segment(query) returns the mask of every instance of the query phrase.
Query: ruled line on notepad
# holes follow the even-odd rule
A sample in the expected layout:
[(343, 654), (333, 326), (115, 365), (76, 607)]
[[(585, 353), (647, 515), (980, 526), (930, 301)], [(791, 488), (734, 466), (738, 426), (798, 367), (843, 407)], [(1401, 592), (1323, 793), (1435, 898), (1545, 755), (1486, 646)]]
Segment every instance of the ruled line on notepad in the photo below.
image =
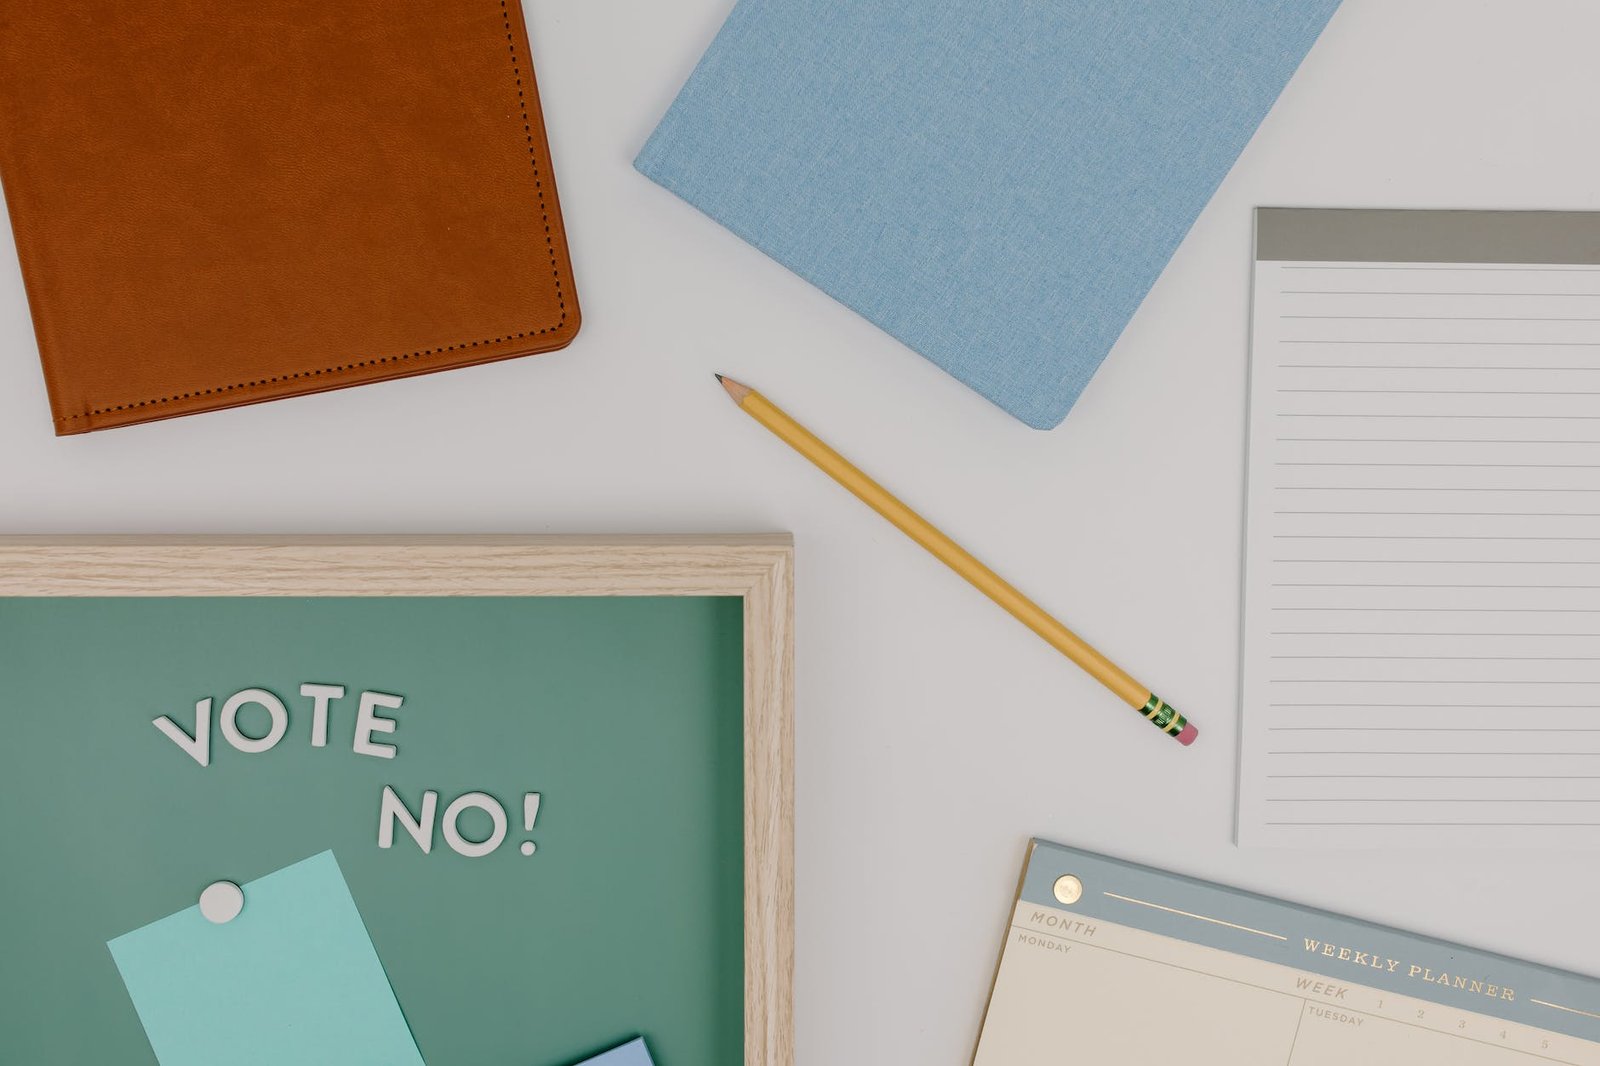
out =
[(1600, 704), (1590, 703), (1268, 703), (1268, 707), (1406, 707), (1436, 707), (1453, 711), (1600, 711)]
[(1406, 340), (1398, 339), (1350, 339), (1346, 338), (1304, 339), (1282, 339), (1283, 344), (1330, 345), (1379, 345), (1485, 347), (1600, 347), (1600, 341), (1552, 341), (1518, 340), (1514, 341), (1419, 339)]
[[(1585, 593), (1600, 589), (1600, 585), (1585, 584), (1497, 583), (1436, 582), (1432, 583), (1365, 581), (1331, 581), (1288, 581), (1274, 582), (1266, 587), (1277, 589), (1323, 590), (1328, 589), (1353, 589), (1368, 590), (1380, 599), (1364, 601), (1326, 600), (1321, 606), (1349, 603), (1351, 607), (1381, 610), (1386, 608), (1370, 607), (1372, 602), (1390, 602), (1382, 593), (1399, 589), (1466, 593), (1474, 590), (1496, 592), (1578, 592)], [(1480, 603), (1493, 601), (1494, 597), (1460, 598), (1459, 603)], [(1303, 607), (1308, 601), (1302, 598), (1294, 602)], [(1507, 608), (1507, 611), (1530, 610), (1534, 608)], [(1430, 606), (1437, 604), (1437, 600), (1423, 602)], [(1310, 593), (1295, 593), (1291, 595), (1303, 597)]]
[(1521, 613), (1554, 614), (1574, 613), (1589, 614), (1600, 614), (1600, 608), (1510, 608), (1504, 607), (1486, 608), (1464, 607), (1370, 607), (1320, 606), (1272, 606), (1267, 609), (1274, 612), (1399, 613), (1498, 613), (1517, 614)]
[(1442, 629), (1274, 629), (1269, 635), (1276, 637), (1497, 637), (1502, 640), (1506, 637), (1600, 637), (1600, 632), (1469, 632), (1456, 629), (1447, 632)]
[(1557, 371), (1570, 370), (1589, 371), (1600, 370), (1600, 367), (1474, 367), (1457, 363), (1279, 363), (1283, 370), (1514, 370), (1519, 372), (1525, 370)]
[(1582, 686), (1600, 684), (1600, 680), (1493, 679), (1454, 680), (1445, 678), (1271, 678), (1266, 683), (1272, 685), (1295, 684), (1330, 684), (1407, 685), (1419, 684), (1432, 685), (1457, 684), (1486, 685), (1559, 685)]
[(1345, 491), (1368, 492), (1426, 492), (1435, 491), (1458, 492), (1551, 492), (1555, 493), (1600, 492), (1600, 487), (1523, 487), (1439, 486), (1341, 486), (1273, 486), (1274, 491)]
[(1389, 661), (1479, 661), (1600, 662), (1600, 656), (1497, 656), (1475, 655), (1396, 655), (1274, 654), (1268, 657), (1274, 660), (1293, 660), (1297, 661), (1314, 660), (1366, 661), (1372, 660)]
[(1426, 750), (1377, 751), (1373, 750), (1274, 750), (1267, 753), (1276, 756), (1330, 756), (1429, 757), (1471, 757), (1475, 758), (1498, 757), (1587, 757), (1600, 756), (1600, 751), (1560, 752), (1533, 752)]
[[(1268, 733), (1428, 733), (1432, 735), (1439, 732), (1437, 725), (1268, 725)], [(1451, 725), (1450, 733), (1600, 733), (1600, 729), (1587, 725)]]
[(1600, 471), (1600, 463), (1395, 463), (1391, 461), (1374, 461), (1370, 459), (1347, 459), (1341, 462), (1330, 459), (1279, 459), (1273, 466), (1374, 467), (1391, 467), (1413, 471), (1417, 469), (1442, 469), (1446, 471)]
[(1532, 316), (1448, 316), (1424, 315), (1337, 315), (1283, 314), (1278, 316), (1279, 320), (1376, 321), (1448, 321), (1503, 322), (1600, 322), (1600, 317)]
[(1357, 418), (1421, 420), (1432, 419), (1527, 420), (1600, 421), (1600, 415), (1520, 414), (1411, 413), (1355, 412), (1273, 412), (1272, 417), (1289, 418), (1303, 418), (1352, 419)]
[(1267, 774), (1267, 779), (1296, 780), (1343, 779), (1399, 780), (1600, 780), (1600, 775), (1497, 775), (1475, 774), (1342, 774)]
[(1529, 590), (1589, 590), (1600, 589), (1600, 585), (1546, 584), (1526, 584), (1518, 583), (1496, 584), (1462, 583), (1373, 583), (1351, 582), (1274, 582), (1271, 587), (1298, 588), (1363, 588), (1386, 589), (1407, 588), (1463, 590), (1468, 589)]
[(1355, 510), (1273, 510), (1272, 515), (1336, 516), (1383, 516), (1432, 517), (1569, 517), (1600, 518), (1600, 512), (1578, 512), (1500, 511), (1455, 511)]
[(1600, 469), (1600, 464), (1540, 463), (1425, 462), (1302, 460), (1277, 460), (1274, 465), (1282, 467), (1394, 468), (1423, 469), (1439, 468), (1484, 469)]
[(1590, 829), (1600, 826), (1600, 821), (1269, 821), (1266, 825), (1276, 828), (1312, 828), (1335, 829), (1374, 828), (1378, 826), (1392, 826), (1403, 829), (1548, 829), (1563, 826)]
[(1279, 289), (1281, 295), (1307, 295), (1326, 296), (1349, 295), (1376, 296), (1453, 296), (1476, 297), (1523, 297), (1540, 298), (1551, 297), (1574, 298), (1600, 298), (1600, 293), (1521, 292), (1441, 290), (1395, 290)]
[(1600, 537), (1595, 536), (1515, 535), (1444, 535), (1436, 534), (1426, 535), (1404, 534), (1274, 534), (1273, 540), (1396, 540), (1441, 541), (1575, 541), (1583, 542), (1600, 541)]
[(1279, 394), (1398, 395), (1466, 395), (1503, 396), (1600, 396), (1599, 391), (1548, 390), (1452, 389), (1371, 389), (1312, 387), (1280, 388), (1276, 390)]
[(1291, 564), (1346, 565), (1352, 564), (1369, 565), (1450, 565), (1473, 566), (1500, 565), (1544, 565), (1583, 566), (1600, 564), (1600, 560), (1544, 560), (1523, 558), (1494, 560), (1456, 559), (1377, 559), (1275, 558), (1271, 562), (1287, 565)]
[(1492, 443), (1497, 446), (1506, 443), (1535, 443), (1539, 445), (1600, 445), (1600, 439), (1569, 440), (1529, 439), (1511, 439), (1507, 437), (1278, 437), (1278, 443)]

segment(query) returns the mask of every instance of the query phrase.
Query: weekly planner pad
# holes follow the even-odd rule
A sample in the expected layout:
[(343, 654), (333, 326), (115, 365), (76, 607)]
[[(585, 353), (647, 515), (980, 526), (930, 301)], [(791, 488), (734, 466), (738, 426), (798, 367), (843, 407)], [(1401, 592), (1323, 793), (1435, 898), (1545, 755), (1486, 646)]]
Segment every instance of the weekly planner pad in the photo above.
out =
[(1036, 842), (1029, 849), (974, 1060), (974, 1066), (1054, 1066), (1065, 1061), (1097, 1063), (1188, 1063), (1197, 1066), (1516, 1066), (1600, 1064), (1600, 981), (1525, 963), (1048, 843)]
[(1244, 845), (1457, 846), (1594, 846), (1600, 840), (1600, 538), (1600, 215), (1586, 213), (1263, 209), (1257, 215), (1244, 612), (1239, 842)]

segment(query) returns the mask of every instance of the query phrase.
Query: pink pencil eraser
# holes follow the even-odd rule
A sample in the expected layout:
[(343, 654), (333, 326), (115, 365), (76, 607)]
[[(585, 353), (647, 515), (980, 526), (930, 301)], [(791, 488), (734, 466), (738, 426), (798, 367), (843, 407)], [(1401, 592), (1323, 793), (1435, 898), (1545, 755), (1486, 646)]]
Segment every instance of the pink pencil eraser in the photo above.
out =
[(1182, 731), (1176, 736), (1179, 743), (1187, 746), (1192, 744), (1198, 735), (1197, 727), (1192, 723), (1186, 723)]

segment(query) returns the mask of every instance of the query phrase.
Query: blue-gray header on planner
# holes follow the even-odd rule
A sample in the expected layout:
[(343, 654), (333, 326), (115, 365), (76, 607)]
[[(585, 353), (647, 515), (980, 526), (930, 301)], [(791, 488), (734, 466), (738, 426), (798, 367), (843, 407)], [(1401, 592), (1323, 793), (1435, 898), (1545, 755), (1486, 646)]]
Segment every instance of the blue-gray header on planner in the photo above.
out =
[[(1587, 1040), (1600, 1041), (1600, 980), (1533, 964), (1038, 840), (1033, 843), (1019, 895), (1021, 900), (1313, 973)], [(1084, 885), (1083, 897), (1066, 909), (1053, 895), (1055, 880), (1070, 873)], [(1155, 906), (1119, 900), (1107, 892)], [(1159, 907), (1190, 913), (1176, 915)]]

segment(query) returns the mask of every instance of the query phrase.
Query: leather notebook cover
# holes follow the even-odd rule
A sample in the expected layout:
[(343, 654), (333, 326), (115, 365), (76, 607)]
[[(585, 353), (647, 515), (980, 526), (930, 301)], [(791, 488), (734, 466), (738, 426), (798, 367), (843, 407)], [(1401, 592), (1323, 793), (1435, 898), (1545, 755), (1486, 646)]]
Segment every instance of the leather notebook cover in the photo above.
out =
[(72, 3), (0, 0), (0, 168), (58, 434), (77, 433), (563, 348), (578, 331), (579, 311), (519, 0), (78, 0)]

